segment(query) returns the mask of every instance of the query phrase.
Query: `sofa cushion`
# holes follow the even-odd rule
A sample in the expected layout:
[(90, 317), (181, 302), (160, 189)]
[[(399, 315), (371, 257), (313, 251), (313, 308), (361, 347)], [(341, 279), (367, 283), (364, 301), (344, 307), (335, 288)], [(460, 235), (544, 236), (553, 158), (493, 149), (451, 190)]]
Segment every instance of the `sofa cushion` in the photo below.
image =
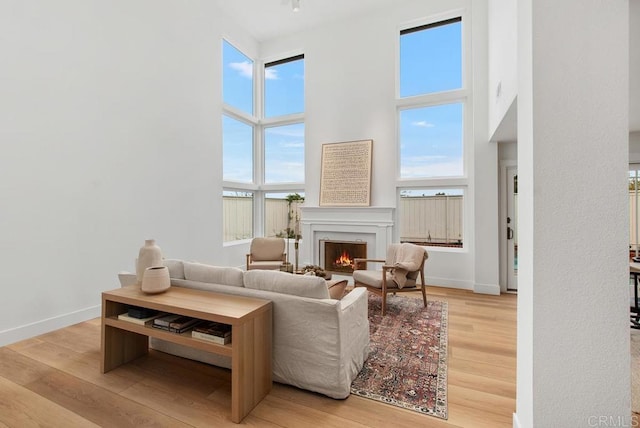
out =
[[(354, 281), (372, 287), (380, 289), (382, 288), (382, 270), (357, 270), (353, 272), (353, 277)], [(396, 282), (395, 282), (391, 273), (387, 272), (386, 281), (387, 289), (399, 288)], [(409, 288), (416, 287), (416, 279), (407, 277), (405, 284), (403, 288)]]
[(243, 287), (243, 272), (241, 269), (234, 267), (223, 267), (215, 266), (192, 262), (183, 262), (184, 270), (184, 278), (187, 280), (226, 285)]
[(163, 259), (163, 265), (167, 267), (169, 271), (169, 276), (172, 278), (181, 279), (185, 279), (184, 272), (183, 261), (176, 259)]
[(323, 278), (313, 276), (299, 275), (278, 271), (266, 270), (251, 270), (244, 273), (244, 284), (246, 288), (268, 291), (299, 296), (304, 297), (320, 299), (329, 299), (330, 297), (326, 282)]

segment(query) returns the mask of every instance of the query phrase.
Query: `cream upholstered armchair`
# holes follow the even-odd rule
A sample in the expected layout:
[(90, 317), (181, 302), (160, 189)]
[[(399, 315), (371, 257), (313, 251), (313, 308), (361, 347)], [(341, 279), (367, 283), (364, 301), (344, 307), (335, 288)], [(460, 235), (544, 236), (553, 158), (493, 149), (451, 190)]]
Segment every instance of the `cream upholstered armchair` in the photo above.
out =
[(249, 254), (246, 255), (246, 270), (258, 269), (273, 270), (278, 270), (282, 264), (286, 261), (285, 246), (285, 242), (284, 238), (270, 237), (257, 237), (252, 239)]
[[(424, 274), (424, 264), (429, 255), (423, 246), (407, 243), (388, 245), (386, 260), (355, 258), (353, 277), (355, 287), (364, 286), (369, 291), (382, 297), (382, 316), (386, 314), (386, 306), (387, 294), (417, 290), (418, 276), (420, 276), (420, 287), (425, 308), (427, 304)], [(374, 263), (383, 263), (382, 270), (369, 270), (360, 268), (365, 262)]]

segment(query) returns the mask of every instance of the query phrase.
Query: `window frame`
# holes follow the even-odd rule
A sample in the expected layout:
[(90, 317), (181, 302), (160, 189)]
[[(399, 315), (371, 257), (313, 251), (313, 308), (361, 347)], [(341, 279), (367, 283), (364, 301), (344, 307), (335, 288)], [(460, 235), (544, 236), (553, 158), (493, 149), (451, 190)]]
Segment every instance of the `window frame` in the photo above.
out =
[[(275, 62), (286, 62), (290, 58), (304, 59), (304, 54), (300, 51), (279, 55), (275, 57), (258, 60), (247, 54), (228, 38), (223, 36), (222, 41), (230, 44), (240, 52), (253, 61), (253, 107), (254, 113), (250, 114), (224, 102), (223, 94), (220, 122), (222, 131), (222, 117), (227, 116), (253, 127), (253, 168), (252, 183), (222, 180), (222, 195), (226, 192), (251, 192), (253, 196), (253, 237), (265, 235), (265, 194), (270, 193), (305, 193), (305, 182), (275, 183), (265, 184), (265, 129), (275, 127), (300, 123), (304, 124), (305, 112), (265, 118), (264, 115), (265, 64), (271, 64)], [(229, 241), (224, 241), (224, 217), (223, 220), (223, 247), (246, 243), (251, 239), (245, 239)], [(224, 170), (224, 153), (222, 155), (223, 163), (220, 175)], [(222, 60), (222, 71), (224, 74), (224, 61)], [(220, 84), (224, 84), (224, 79), (222, 75)], [(306, 140), (304, 158), (306, 159)], [(223, 56), (221, 51), (221, 60)]]
[[(464, 9), (457, 9), (440, 14), (408, 22), (397, 27), (396, 52), (395, 92), (397, 157), (396, 168), (396, 204), (395, 221), (398, 226), (394, 231), (394, 239), (399, 242), (401, 226), (401, 191), (406, 190), (429, 189), (437, 190), (460, 189), (463, 193), (463, 223), (462, 248), (452, 248), (426, 245), (429, 251), (467, 253), (472, 245), (470, 232), (471, 228), (469, 217), (472, 213), (472, 198), (470, 188), (469, 172), (473, 154), (473, 110), (471, 63), (471, 23), (470, 14)], [(402, 111), (406, 110), (458, 103), (462, 105), (462, 176), (446, 176), (402, 178), (401, 173), (402, 164), (401, 153), (401, 137), (400, 116)], [(461, 27), (461, 50), (462, 54), (461, 65), (461, 73), (462, 77), (461, 88), (412, 96), (400, 97), (400, 57), (401, 35), (409, 30), (423, 27), (427, 29), (437, 26), (442, 22), (450, 21), (460, 17)]]

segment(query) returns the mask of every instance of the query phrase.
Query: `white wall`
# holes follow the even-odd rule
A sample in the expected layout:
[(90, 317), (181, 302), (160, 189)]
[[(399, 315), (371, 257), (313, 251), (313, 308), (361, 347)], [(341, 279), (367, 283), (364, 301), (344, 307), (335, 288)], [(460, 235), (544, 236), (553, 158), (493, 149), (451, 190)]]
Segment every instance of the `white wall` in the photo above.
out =
[(222, 263), (230, 262), (222, 253), (221, 215), (220, 35), (228, 34), (256, 53), (257, 45), (238, 31), (209, 1), (140, 0), (136, 1), (38, 0), (3, 1), (0, 7), (0, 144), (0, 191), (2, 202), (0, 213), (0, 281), (4, 290), (0, 305), (0, 345), (99, 315), (100, 292), (119, 286), (115, 273), (123, 269), (134, 270), (134, 260), (145, 238), (155, 238), (166, 256)]
[(488, 0), (489, 38), (489, 79), (488, 88), (489, 100), (488, 104), (489, 116), (489, 135), (493, 135), (513, 102), (517, 94), (517, 0)]
[[(628, 194), (626, 189), (628, 153), (628, 2), (585, 2), (581, 0), (523, 0), (518, 3), (519, 82), (518, 99), (518, 142), (520, 246), (519, 256), (517, 404), (516, 425), (520, 427), (630, 426), (629, 296), (628, 283)], [(566, 199), (567, 189), (571, 189), (577, 197)]]
[(474, 292), (500, 295), (499, 278), (499, 231), (498, 170), (497, 145), (489, 140), (489, 132), (488, 127), (489, 119), (487, 107), (488, 101), (487, 93), (488, 69), (488, 14), (486, 1), (472, 1), (472, 45), (473, 95), (472, 100), (474, 108), (473, 127), (473, 162), (468, 172), (472, 180), (471, 193), (475, 199), (473, 209), (469, 214), (473, 218), (474, 258)]
[[(464, 10), (471, 16), (471, 2), (459, 1), (416, 1), (360, 17), (309, 30), (292, 36), (275, 39), (261, 45), (261, 56), (270, 58), (284, 53), (301, 49), (305, 53), (306, 104), (305, 108), (306, 160), (306, 173), (305, 206), (318, 206), (321, 147), (323, 143), (365, 139), (373, 139), (373, 157), (372, 206), (396, 207), (396, 167), (398, 160), (395, 99), (395, 76), (397, 64), (397, 43), (400, 26), (451, 10)], [(482, 174), (489, 174), (479, 186), (491, 196), (479, 206), (474, 194), (474, 152), (480, 147), (482, 159), (496, 165), (495, 143), (491, 148), (487, 145), (486, 113), (473, 119), (477, 131), (468, 140), (470, 185), (466, 194), (465, 229), (471, 231), (465, 251), (431, 250), (427, 272), (428, 283), (433, 284), (472, 289), (475, 283), (476, 267), (473, 261), (478, 251), (487, 248), (488, 261), (480, 264), (482, 283), (490, 283), (497, 288), (498, 262), (497, 236), (489, 236), (480, 241), (480, 248), (475, 245), (474, 231), (477, 227), (474, 214), (485, 213), (485, 218), (497, 213), (497, 167), (482, 168)], [(476, 41), (481, 57), (474, 57), (475, 73), (470, 75), (472, 85), (482, 85), (486, 78), (486, 22), (473, 18), (469, 29), (482, 40)], [(486, 96), (480, 94), (475, 108), (486, 105)], [(487, 235), (497, 230), (497, 219), (495, 229), (488, 223)]]

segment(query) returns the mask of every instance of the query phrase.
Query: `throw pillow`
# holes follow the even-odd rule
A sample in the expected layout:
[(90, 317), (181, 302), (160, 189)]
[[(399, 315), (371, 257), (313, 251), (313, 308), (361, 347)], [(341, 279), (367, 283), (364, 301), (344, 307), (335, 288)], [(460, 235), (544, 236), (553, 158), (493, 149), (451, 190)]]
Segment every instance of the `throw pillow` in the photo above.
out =
[(174, 259), (163, 259), (163, 265), (167, 267), (169, 271), (170, 278), (181, 279), (185, 279), (183, 264), (182, 260)]
[(234, 267), (227, 267), (213, 266), (199, 263), (189, 262), (183, 262), (185, 279), (194, 281), (242, 287), (243, 285), (243, 272), (241, 269)]
[(321, 299), (329, 299), (330, 297), (326, 281), (320, 277), (299, 275), (278, 271), (266, 270), (251, 270), (244, 273), (244, 284), (246, 288), (261, 290), (312, 298)]

